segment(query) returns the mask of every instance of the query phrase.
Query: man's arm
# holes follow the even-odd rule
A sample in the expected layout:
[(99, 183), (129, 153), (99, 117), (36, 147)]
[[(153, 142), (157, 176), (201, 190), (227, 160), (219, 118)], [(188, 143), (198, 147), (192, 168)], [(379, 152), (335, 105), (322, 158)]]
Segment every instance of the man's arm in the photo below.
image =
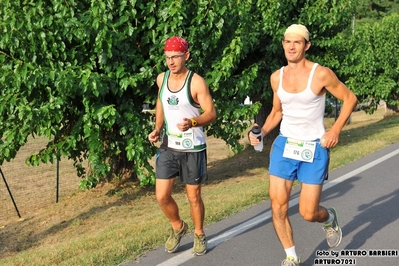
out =
[[(194, 74), (191, 83), (192, 92), (193, 98), (201, 107), (203, 111), (200, 116), (194, 118), (197, 123), (197, 126), (203, 126), (211, 123), (215, 121), (217, 116), (213, 101), (208, 86), (203, 78), (197, 74)], [(190, 126), (192, 126), (189, 119)]]
[(269, 115), (268, 115), (262, 128), (262, 136), (264, 136), (271, 132), (280, 122), (282, 118), (282, 109), (281, 102), (277, 95), (278, 83), (279, 85), (280, 79), (280, 71), (282, 70), (276, 70), (270, 77), (270, 82), (273, 92), (273, 104), (272, 109)]
[(158, 89), (158, 93), (156, 105), (155, 110), (155, 128), (148, 136), (148, 140), (149, 138), (150, 142), (154, 142), (158, 141), (160, 135), (160, 131), (162, 128), (164, 124), (164, 115), (160, 98), (160, 95), (159, 95), (165, 73), (162, 73), (157, 76), (156, 84), (157, 82)]
[[(266, 136), (269, 133), (279, 124), (282, 118), (282, 111), (281, 102), (277, 95), (277, 91), (278, 87), (280, 74), (279, 74), (281, 70), (276, 70), (270, 77), (270, 82), (273, 92), (273, 104), (272, 109), (270, 113), (267, 117), (263, 125), (261, 130), (262, 132), (262, 137)], [(259, 143), (259, 139), (252, 134), (252, 131), (249, 135), (249, 138), (251, 145), (255, 146)]]
[(345, 84), (340, 81), (332, 70), (328, 68), (324, 67), (320, 73), (320, 77), (324, 82), (324, 88), (328, 91), (335, 97), (343, 102), (343, 104), (339, 115), (337, 119), (333, 125), (327, 133), (322, 137), (325, 139), (324, 146), (328, 148), (334, 147), (338, 142), (340, 133), (346, 122), (349, 118), (357, 102), (357, 98), (353, 92), (349, 90)]

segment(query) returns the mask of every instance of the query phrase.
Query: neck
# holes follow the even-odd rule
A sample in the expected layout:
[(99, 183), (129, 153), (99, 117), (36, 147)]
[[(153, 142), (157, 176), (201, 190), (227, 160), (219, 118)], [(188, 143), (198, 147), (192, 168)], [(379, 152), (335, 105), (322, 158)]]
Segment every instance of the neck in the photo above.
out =
[(306, 69), (307, 64), (309, 61), (304, 58), (299, 61), (296, 62), (288, 61), (286, 68), (291, 72), (297, 72), (302, 71), (305, 67)]
[(172, 77), (174, 79), (178, 79), (185, 78), (187, 74), (190, 71), (185, 67), (180, 70), (175, 72), (170, 71), (170, 77)]

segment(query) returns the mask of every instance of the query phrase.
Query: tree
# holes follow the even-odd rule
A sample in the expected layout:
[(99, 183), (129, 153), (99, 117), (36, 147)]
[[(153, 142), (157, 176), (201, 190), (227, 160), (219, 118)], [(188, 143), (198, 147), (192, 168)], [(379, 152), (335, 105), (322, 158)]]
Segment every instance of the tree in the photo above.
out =
[(397, 13), (399, 6), (399, 0), (358, 0), (358, 4), (356, 6), (356, 18), (360, 24), (367, 23), (371, 24), (382, 19), (383, 17), (391, 15)]
[(347, 84), (362, 101), (369, 104), (365, 111), (371, 113), (375, 111), (381, 101), (386, 102), (387, 106), (397, 112), (399, 103), (399, 64), (397, 52), (399, 48), (399, 39), (397, 35), (399, 28), (399, 15), (395, 14), (384, 18), (379, 22), (372, 24), (365, 24), (357, 27), (353, 36), (348, 43), (347, 47), (348, 51), (348, 58), (347, 62), (342, 69), (345, 75), (349, 77)]
[[(46, 148), (28, 158), (28, 163), (35, 165), (51, 162), (62, 157), (74, 159), (79, 176), (88, 176), (82, 182), (81, 187), (94, 187), (101, 178), (128, 175), (146, 176), (152, 169), (147, 160), (154, 152), (154, 148), (146, 144), (146, 135), (152, 126), (148, 114), (141, 113), (143, 103), (152, 98), (148, 91), (153, 84), (154, 65), (160, 66), (161, 58), (156, 56), (159, 46), (152, 46), (154, 19), (145, 20), (153, 16), (155, 4), (150, 2), (146, 5), (140, 2), (136, 3), (138, 10), (127, 1), (42, 1), (1, 1), (1, 27), (3, 34), (0, 43), (1, 54), (0, 59), (2, 65), (0, 79), (3, 88), (0, 106), (1, 120), (1, 151), (0, 162), (12, 159), (21, 146), (25, 144), (29, 135), (48, 137), (49, 141)], [(88, 173), (83, 165), (87, 159), (91, 167)]]
[[(231, 1), (227, 0), (213, 1), (100, 0), (96, 1), (73, 0), (67, 1), (44, 0), (30, 1), (13, 1), (5, 0), (0, 3), (1, 29), (3, 34), (0, 40), (0, 60), (1, 64), (0, 83), (3, 88), (0, 101), (1, 147), (0, 163), (14, 158), (19, 149), (26, 143), (28, 136), (46, 136), (49, 140), (47, 147), (27, 159), (28, 163), (34, 165), (51, 162), (64, 157), (74, 160), (79, 176), (86, 177), (82, 180), (81, 187), (91, 188), (104, 179), (132, 177), (140, 180), (142, 185), (154, 184), (154, 172), (148, 161), (154, 154), (156, 149), (147, 140), (147, 135), (153, 128), (151, 114), (142, 112), (143, 103), (154, 105), (157, 93), (154, 83), (157, 74), (166, 69), (162, 54), (162, 47), (165, 40), (172, 35), (182, 35), (189, 41), (192, 58), (188, 67), (204, 76), (210, 86), (218, 113), (217, 121), (206, 128), (207, 134), (221, 138), (236, 151), (243, 149), (238, 142), (251, 120), (263, 106), (263, 117), (270, 110), (271, 94), (269, 79), (271, 73), (285, 63), (281, 42), (284, 29), (292, 23), (304, 23), (312, 33), (313, 53), (321, 55), (329, 48), (331, 38), (349, 24), (353, 13), (352, 1), (276, 1)], [(254, 105), (239, 107), (248, 95), (253, 101)], [(82, 164), (87, 160), (90, 166), (88, 170)]]

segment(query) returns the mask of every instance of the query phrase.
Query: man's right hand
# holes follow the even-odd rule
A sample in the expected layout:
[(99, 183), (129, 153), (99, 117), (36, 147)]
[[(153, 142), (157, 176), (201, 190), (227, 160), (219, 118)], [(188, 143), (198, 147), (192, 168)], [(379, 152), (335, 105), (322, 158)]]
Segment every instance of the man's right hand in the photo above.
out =
[(156, 129), (154, 129), (148, 136), (149, 141), (153, 143), (154, 142), (158, 141), (160, 135), (160, 131)]

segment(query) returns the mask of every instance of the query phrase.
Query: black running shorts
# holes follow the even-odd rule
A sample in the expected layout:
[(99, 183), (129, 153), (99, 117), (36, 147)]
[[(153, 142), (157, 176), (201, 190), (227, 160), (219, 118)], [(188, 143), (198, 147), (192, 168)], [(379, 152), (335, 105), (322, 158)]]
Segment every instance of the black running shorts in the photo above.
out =
[(156, 178), (161, 179), (170, 179), (179, 176), (180, 181), (183, 183), (193, 185), (200, 184), (204, 182), (208, 179), (207, 172), (207, 158), (206, 149), (198, 152), (181, 152), (164, 149), (160, 148), (156, 157)]

